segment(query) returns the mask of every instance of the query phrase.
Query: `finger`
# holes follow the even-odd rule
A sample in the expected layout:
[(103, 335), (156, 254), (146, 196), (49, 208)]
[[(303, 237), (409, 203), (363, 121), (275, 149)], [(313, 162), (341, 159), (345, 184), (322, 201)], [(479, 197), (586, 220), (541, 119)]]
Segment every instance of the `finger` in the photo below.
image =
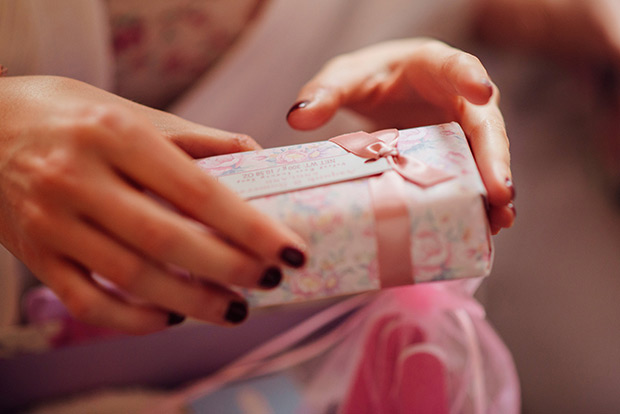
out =
[(336, 58), (326, 64), (320, 72), (301, 89), (296, 103), (289, 111), (286, 118), (291, 126), (298, 129), (312, 129), (322, 125), (330, 119), (340, 107), (348, 107), (364, 114), (380, 113), (382, 106), (391, 101), (407, 104), (413, 95), (420, 95), (430, 103), (451, 105), (455, 96), (463, 96), (474, 104), (485, 104), (493, 94), (493, 87), (483, 66), (477, 58), (440, 42), (417, 39), (408, 39), (384, 43)]
[(111, 282), (123, 291), (157, 307), (220, 325), (240, 323), (247, 314), (247, 306), (243, 298), (238, 294), (221, 287), (202, 283), (175, 275), (149, 261), (95, 229), (85, 224), (67, 224), (63, 230), (62, 242), (54, 246), (60, 253)]
[(121, 132), (126, 136), (132, 137), (133, 142), (128, 148), (123, 146), (123, 151), (113, 151), (106, 155), (116, 168), (134, 181), (173, 205), (186, 215), (214, 229), (231, 242), (270, 262), (278, 262), (297, 267), (303, 265), (305, 258), (304, 250), (306, 249), (304, 241), (290, 229), (256, 210), (215, 179), (202, 171), (172, 144), (153, 135), (153, 131), (140, 125), (132, 124)]
[(248, 135), (228, 132), (199, 125), (188, 122), (172, 131), (168, 130), (166, 134), (171, 141), (193, 158), (202, 158), (217, 155), (248, 151), (258, 150), (262, 148), (257, 142)]
[[(113, 235), (154, 262), (164, 264), (174, 264), (196, 275), (223, 285), (232, 285), (255, 288), (271, 288), (279, 284), (282, 276), (279, 267), (265, 264), (260, 260), (232, 246), (197, 223), (161, 205), (143, 193), (131, 187), (116, 177), (111, 177), (96, 188), (90, 188), (81, 207), (84, 216), (104, 229), (108, 234)], [(103, 205), (101, 199), (115, 201)]]
[(471, 145), (473, 153), (488, 194), (489, 203), (494, 206), (507, 206), (514, 198), (515, 194), (510, 166), (510, 160), (509, 143), (502, 115), (496, 103), (498, 97), (488, 104), (482, 106), (465, 103), (461, 106), (460, 122)]
[(126, 107), (134, 113), (138, 113), (145, 117), (162, 134), (193, 158), (201, 158), (214, 155), (261, 149), (259, 145), (249, 136), (208, 127), (189, 121), (171, 113), (151, 108), (111, 94), (102, 95), (97, 91), (98, 100), (105, 99), (114, 104), (120, 104)]
[(494, 235), (498, 233), (503, 228), (507, 228), (512, 227), (516, 218), (516, 210), (513, 203), (511, 202), (504, 206), (499, 207), (495, 206), (491, 206), (489, 213), (489, 222), (491, 227), (491, 231)]
[(406, 67), (407, 74), (410, 84), (417, 85), (416, 89), (420, 90), (423, 96), (427, 96), (435, 101), (434, 95), (444, 95), (450, 97), (461, 96), (470, 102), (479, 105), (486, 104), (494, 93), (493, 85), (486, 70), (478, 58), (472, 55), (438, 41), (431, 41), (416, 49)]
[(49, 260), (47, 273), (43, 278), (45, 282), (58, 296), (73, 316), (84, 323), (134, 334), (145, 334), (155, 332), (163, 329), (170, 325), (170, 322), (177, 322), (170, 313), (153, 307), (127, 303), (120, 298), (106, 292), (96, 285), (86, 272), (81, 267), (61, 258), (55, 258)]

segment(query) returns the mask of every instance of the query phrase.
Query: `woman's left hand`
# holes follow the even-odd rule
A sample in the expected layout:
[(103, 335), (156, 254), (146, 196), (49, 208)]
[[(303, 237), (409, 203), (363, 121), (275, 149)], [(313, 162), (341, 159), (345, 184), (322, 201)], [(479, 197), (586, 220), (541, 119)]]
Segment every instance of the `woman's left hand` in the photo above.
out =
[(377, 128), (406, 128), (455, 121), (461, 125), (470, 143), (488, 194), (490, 223), (493, 234), (512, 225), (516, 216), (513, 202), (514, 194), (510, 164), (509, 144), (502, 115), (499, 106), (499, 93), (480, 61), (475, 57), (438, 41), (424, 38), (415, 38), (385, 42), (339, 56), (329, 61), (318, 74), (301, 89), (297, 102), (290, 110), (287, 117), (289, 124), (295, 129), (308, 130), (318, 128), (324, 124), (341, 108), (348, 108), (374, 122)]

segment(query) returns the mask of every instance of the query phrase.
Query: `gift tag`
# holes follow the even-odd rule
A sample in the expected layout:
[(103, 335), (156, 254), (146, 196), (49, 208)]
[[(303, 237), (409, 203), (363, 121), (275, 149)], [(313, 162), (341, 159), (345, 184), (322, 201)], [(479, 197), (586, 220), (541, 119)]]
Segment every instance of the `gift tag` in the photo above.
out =
[[(281, 150), (271, 163), (257, 163), (255, 168), (250, 167), (237, 171), (233, 169), (226, 174), (217, 176), (218, 181), (230, 188), (243, 198), (247, 199), (282, 193), (360, 178), (375, 175), (391, 169), (386, 159), (381, 159), (370, 162), (351, 153), (347, 152), (331, 142), (324, 142), (308, 148), (301, 146), (295, 146), (272, 149), (271, 151)], [(244, 157), (251, 157), (252, 153), (238, 153), (231, 156)], [(331, 147), (326, 151), (321, 151), (324, 146)], [(319, 154), (313, 157), (314, 153)]]

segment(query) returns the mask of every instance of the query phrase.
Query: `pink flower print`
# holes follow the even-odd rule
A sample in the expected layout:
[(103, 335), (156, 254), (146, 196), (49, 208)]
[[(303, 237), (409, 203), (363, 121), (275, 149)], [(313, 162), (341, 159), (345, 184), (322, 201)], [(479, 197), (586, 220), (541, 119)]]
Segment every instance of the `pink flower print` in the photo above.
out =
[(446, 158), (452, 165), (458, 166), (461, 174), (467, 174), (469, 171), (467, 167), (470, 165), (469, 160), (464, 154), (455, 151), (451, 151), (447, 153)]
[(298, 277), (291, 279), (291, 291), (295, 294), (302, 297), (307, 298), (314, 297), (324, 290), (324, 282), (323, 278), (319, 275), (314, 273), (301, 273)]
[(491, 251), (486, 243), (482, 243), (474, 247), (470, 248), (466, 250), (465, 254), (467, 258), (479, 261), (490, 261)]
[(223, 155), (205, 160), (202, 164), (208, 171), (213, 173), (216, 175), (222, 175), (216, 173), (221, 173), (238, 167), (241, 162), (241, 158), (237, 157), (231, 153), (227, 155)]
[(305, 151), (301, 150), (294, 150), (290, 149), (281, 153), (277, 157), (277, 162), (281, 164), (293, 163), (302, 162), (308, 159), (308, 155)]
[(327, 187), (315, 187), (317, 188), (307, 189), (304, 191), (296, 191), (290, 193), (291, 200), (296, 204), (301, 204), (307, 208), (311, 208), (316, 210), (327, 209), (327, 204), (326, 202), (329, 195)]
[(413, 241), (413, 261), (416, 273), (416, 277), (427, 279), (438, 276), (442, 273), (442, 269), (448, 266), (451, 259), (450, 243), (442, 237), (440, 233), (429, 230), (424, 230), (414, 235)]
[(338, 290), (340, 282), (340, 277), (339, 279), (338, 274), (331, 272), (333, 273), (326, 274), (324, 278), (324, 291), (332, 293)]
[[(335, 212), (331, 214), (321, 214), (317, 219), (315, 223), (315, 228), (320, 229), (322, 233), (326, 234), (330, 234), (335, 232), (339, 232), (343, 228), (344, 220), (343, 214), (339, 212)], [(321, 209), (320, 204), (317, 208)], [(322, 206), (324, 210), (326, 206)]]
[(372, 259), (368, 265), (368, 276), (373, 285), (375, 284), (379, 284), (379, 275), (378, 260), (376, 257)]
[(113, 47), (116, 54), (120, 54), (130, 48), (140, 46), (144, 40), (145, 36), (145, 30), (143, 22), (140, 19), (132, 18), (118, 25), (118, 28), (115, 32), (113, 38)]

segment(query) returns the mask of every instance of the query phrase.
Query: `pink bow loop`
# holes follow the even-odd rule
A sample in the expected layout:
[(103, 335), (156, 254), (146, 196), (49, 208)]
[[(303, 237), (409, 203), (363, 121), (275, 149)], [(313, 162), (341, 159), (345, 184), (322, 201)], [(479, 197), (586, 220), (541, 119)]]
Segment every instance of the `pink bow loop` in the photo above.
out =
[(401, 154), (398, 150), (397, 145), (399, 132), (395, 129), (386, 129), (371, 134), (364, 132), (357, 132), (341, 135), (330, 139), (329, 141), (360, 157), (370, 160), (375, 160), (386, 157), (391, 167), (400, 175), (407, 180), (420, 186), (425, 188), (454, 178), (454, 176), (431, 166), (413, 157)]
[(377, 160), (385, 157), (392, 170), (369, 180), (369, 186), (375, 221), (377, 242), (377, 257), (380, 281), (382, 287), (398, 286), (413, 283), (415, 279), (411, 253), (410, 222), (408, 204), (404, 197), (403, 185), (406, 180), (425, 188), (453, 178), (454, 176), (431, 166), (415, 158), (400, 153), (397, 146), (399, 133), (397, 129), (387, 129), (370, 134), (363, 132), (357, 132), (338, 136), (329, 140), (347, 151), (368, 160)]

